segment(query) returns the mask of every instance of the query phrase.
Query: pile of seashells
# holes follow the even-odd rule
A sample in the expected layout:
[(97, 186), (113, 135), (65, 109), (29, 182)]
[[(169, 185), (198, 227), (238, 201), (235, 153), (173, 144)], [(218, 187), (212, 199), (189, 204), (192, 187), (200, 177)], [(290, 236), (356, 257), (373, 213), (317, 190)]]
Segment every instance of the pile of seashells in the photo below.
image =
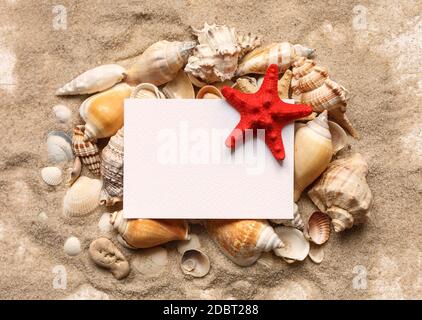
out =
[[(112, 206), (122, 201), (123, 192), (124, 126), (123, 111), (125, 98), (154, 99), (223, 99), (219, 89), (225, 84), (247, 93), (256, 92), (269, 65), (276, 62), (280, 71), (279, 92), (280, 98), (292, 98), (298, 103), (311, 105), (314, 113), (297, 121), (295, 134), (294, 201), (298, 201), (303, 191), (311, 185), (308, 195), (318, 209), (304, 223), (295, 203), (294, 220), (211, 220), (201, 221), (208, 233), (226, 256), (240, 266), (249, 266), (258, 260), (262, 252), (272, 251), (289, 263), (304, 260), (308, 255), (316, 264), (323, 260), (322, 245), (329, 239), (331, 223), (338, 233), (366, 220), (373, 196), (366, 182), (368, 167), (360, 153), (332, 161), (336, 153), (347, 146), (347, 132), (354, 137), (359, 137), (345, 114), (348, 100), (348, 91), (330, 78), (326, 68), (320, 67), (311, 58), (315, 50), (285, 42), (262, 45), (260, 38), (251, 34), (238, 36), (234, 28), (205, 24), (201, 30), (192, 29), (197, 42), (159, 41), (147, 48), (132, 67), (127, 69), (115, 64), (103, 65), (87, 71), (59, 89), (57, 95), (72, 95), (93, 94), (80, 105), (80, 115), (86, 124), (74, 127), (72, 138), (63, 132), (52, 131), (48, 136), (47, 143), (49, 158), (55, 162), (75, 160), (68, 181), (69, 188), (63, 200), (63, 211), (66, 216), (82, 216), (93, 212), (99, 205)], [(182, 220), (125, 219), (121, 210), (111, 214), (111, 224), (117, 232), (117, 241), (130, 249), (150, 248), (172, 241), (186, 241), (190, 240), (189, 223), (199, 222)], [(96, 264), (107, 269), (119, 280), (130, 273), (130, 264), (111, 239), (99, 238), (91, 243), (88, 254)], [(186, 245), (181, 258), (181, 268), (185, 274), (203, 278), (210, 270), (210, 261), (206, 254), (197, 248)], [(59, 185), (62, 181), (62, 171), (56, 167), (47, 167), (41, 170), (42, 179), (49, 185)], [(70, 115), (69, 110), (60, 105), (53, 108), (59, 120), (64, 122)], [(101, 151), (97, 144), (98, 139), (109, 139), (108, 143)], [(92, 177), (80, 176), (82, 166), (88, 168)]]

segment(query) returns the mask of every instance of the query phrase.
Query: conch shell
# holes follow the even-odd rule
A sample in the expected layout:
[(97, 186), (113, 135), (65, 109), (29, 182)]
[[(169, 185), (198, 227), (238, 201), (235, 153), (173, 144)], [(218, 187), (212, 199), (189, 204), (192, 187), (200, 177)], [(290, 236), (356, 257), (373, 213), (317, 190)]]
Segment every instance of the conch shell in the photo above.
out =
[(331, 160), (333, 153), (333, 149), (331, 139), (331, 135), (329, 130), (326, 110), (315, 119), (309, 122), (297, 130), (295, 134), (294, 171), (294, 202), (298, 201), (303, 190), (313, 182), (327, 167)]
[(293, 45), (287, 42), (283, 42), (279, 43), (274, 43), (261, 47), (259, 47), (247, 54), (240, 62), (235, 76), (240, 76), (253, 73), (256, 74), (265, 74), (270, 64), (277, 64), (280, 72), (285, 72), (291, 65), (296, 58), (301, 57), (308, 57), (312, 55), (314, 51), (313, 49), (307, 48), (301, 45)]
[(357, 153), (349, 157), (333, 161), (328, 167), (326, 171), (308, 193), (309, 196), (316, 206), (323, 212), (327, 213), (332, 219), (332, 223), (336, 232), (340, 232), (357, 224), (364, 222), (367, 218), (373, 197), (365, 178), (368, 172), (368, 168), (367, 164), (361, 155)]
[(124, 219), (122, 210), (118, 212), (114, 212), (111, 217), (110, 222), (119, 233), (120, 235), (119, 241), (127, 247), (132, 248), (148, 248), (157, 246), (175, 240), (189, 240), (189, 228), (188, 223), (184, 220), (178, 220), (174, 219), (170, 220), (163, 219), (159, 220), (145, 219)]
[(80, 75), (73, 80), (66, 84), (61, 88), (56, 91), (56, 95), (75, 95), (90, 94), (98, 92), (103, 91), (110, 88), (123, 79), (125, 74), (125, 69), (117, 64), (110, 64), (106, 65), (103, 65), (89, 70)]
[(239, 59), (240, 59), (253, 50), (261, 45), (261, 38), (258, 36), (251, 33), (246, 34), (248, 35), (239, 35), (238, 38), (238, 43), (240, 47), (241, 50), (239, 54)]
[(110, 140), (106, 147), (103, 150), (101, 156), (101, 174), (103, 181), (103, 188), (100, 199), (100, 203), (109, 206), (114, 205), (115, 203), (123, 201), (123, 181), (124, 137), (124, 130), (122, 127)]
[(241, 266), (248, 266), (253, 264), (260, 256), (262, 252), (268, 252), (276, 248), (281, 248), (283, 244), (270, 225), (264, 220), (207, 220), (206, 224), (206, 228), (209, 234), (218, 245), (224, 254), (235, 263)]
[(82, 163), (87, 166), (91, 173), (97, 176), (101, 175), (100, 174), (100, 164), (101, 160), (100, 159), (99, 150), (96, 144), (90, 141), (85, 141), (84, 136), (84, 125), (80, 125), (75, 127), (73, 131), (72, 144), (72, 148), (74, 153), (76, 157), (79, 157)]
[(132, 84), (147, 83), (151, 83), (158, 86), (166, 83), (175, 78), (177, 74), (183, 67), (187, 61), (190, 54), (196, 43), (191, 41), (187, 42), (181, 42), (177, 41), (171, 42), (164, 40), (155, 43), (146, 49), (137, 61), (127, 72), (126, 82)]
[(84, 135), (84, 139), (92, 141), (98, 138), (103, 138), (112, 136), (123, 126), (124, 108), (124, 99), (130, 97), (132, 89), (128, 84), (123, 83), (117, 85), (110, 89), (101, 93), (94, 95), (83, 102), (80, 108), (80, 113), (82, 117), (86, 122)]
[(237, 42), (237, 36), (234, 28), (230, 28), (226, 26), (212, 25), (205, 24), (202, 30), (193, 29), (193, 33), (198, 39), (199, 44), (194, 50), (193, 55), (189, 57), (188, 62), (185, 68), (185, 72), (189, 75), (195, 85), (194, 79), (198, 79), (198, 83), (202, 81), (206, 83), (222, 82), (226, 80), (230, 80), (234, 75), (237, 67), (239, 54), (241, 49)]

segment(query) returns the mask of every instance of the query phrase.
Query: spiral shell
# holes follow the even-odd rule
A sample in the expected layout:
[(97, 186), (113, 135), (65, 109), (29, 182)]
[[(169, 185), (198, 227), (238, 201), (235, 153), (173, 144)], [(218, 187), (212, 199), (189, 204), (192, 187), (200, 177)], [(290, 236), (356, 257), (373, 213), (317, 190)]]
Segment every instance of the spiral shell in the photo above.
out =
[(76, 157), (79, 157), (82, 163), (87, 166), (91, 173), (92, 173), (96, 176), (100, 176), (100, 164), (101, 160), (100, 159), (99, 150), (96, 144), (90, 141), (85, 141), (84, 136), (84, 126), (78, 125), (80, 126), (75, 127), (73, 131), (72, 146), (73, 151)]
[(304, 223), (301, 217), (298, 207), (296, 203), (294, 203), (293, 206), (294, 206), (294, 210), (293, 219), (270, 219), (271, 222), (277, 224), (281, 224), (285, 226), (288, 226), (293, 227), (299, 229), (303, 229), (304, 227)]
[(185, 251), (182, 255), (180, 263), (181, 268), (184, 273), (196, 277), (200, 278), (206, 276), (209, 272), (211, 264), (209, 259), (207, 255), (203, 251), (196, 249), (191, 249)]
[(64, 198), (63, 203), (63, 211), (66, 216), (82, 216), (87, 214), (95, 210), (99, 205), (99, 198), (101, 190), (102, 185), (101, 181), (97, 179), (93, 179), (83, 176), (77, 180), (67, 192)]

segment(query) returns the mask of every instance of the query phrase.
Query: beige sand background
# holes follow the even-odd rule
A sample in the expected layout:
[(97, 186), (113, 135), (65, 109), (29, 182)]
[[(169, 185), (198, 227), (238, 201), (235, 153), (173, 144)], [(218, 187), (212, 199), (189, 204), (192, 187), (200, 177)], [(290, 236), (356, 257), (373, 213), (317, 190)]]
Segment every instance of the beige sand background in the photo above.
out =
[[(0, 135), (2, 139), (0, 157), (0, 299), (58, 299), (68, 297), (87, 287), (100, 298), (136, 299), (157, 298), (226, 298), (245, 299), (266, 298), (285, 299), (304, 298), (315, 299), (422, 298), (422, 215), (422, 17), (422, 3), (418, 1), (298, 1), (231, 1), (97, 0), (58, 1), (36, 0), (0, 0)], [(67, 187), (49, 187), (40, 179), (40, 169), (48, 164), (45, 140), (49, 130), (69, 130), (80, 121), (77, 109), (83, 98), (60, 99), (53, 95), (57, 88), (78, 74), (96, 65), (115, 62), (127, 66), (152, 43), (161, 39), (177, 40), (190, 39), (189, 26), (202, 26), (205, 21), (235, 26), (238, 32), (254, 32), (263, 36), (264, 41), (285, 40), (317, 48), (317, 61), (329, 69), (334, 78), (352, 92), (348, 113), (363, 139), (351, 142), (352, 150), (361, 152), (368, 161), (370, 169), (368, 180), (375, 197), (371, 218), (368, 224), (339, 235), (333, 235), (325, 248), (326, 258), (319, 266), (309, 260), (291, 266), (278, 259), (269, 257), (249, 268), (238, 267), (222, 256), (200, 226), (193, 228), (212, 261), (212, 271), (204, 279), (193, 279), (182, 274), (177, 263), (179, 256), (173, 244), (167, 245), (168, 263), (158, 275), (144, 275), (135, 270), (124, 281), (117, 281), (107, 272), (96, 268), (89, 259), (87, 249), (92, 240), (102, 234), (98, 227), (98, 219), (106, 211), (103, 207), (88, 217), (65, 219), (62, 214), (61, 202)], [(57, 123), (51, 108), (58, 103), (64, 103), (72, 109), (72, 121), (65, 125)], [(67, 257), (63, 250), (63, 243), (72, 234), (81, 240), (83, 251), (78, 257)], [(53, 5), (62, 4), (67, 10), (67, 30), (53, 29)], [(306, 198), (299, 203), (305, 217), (314, 210)], [(66, 270), (66, 287), (54, 288), (54, 282)], [(132, 260), (141, 253), (123, 252)], [(44, 211), (48, 217), (44, 223), (37, 218)]]

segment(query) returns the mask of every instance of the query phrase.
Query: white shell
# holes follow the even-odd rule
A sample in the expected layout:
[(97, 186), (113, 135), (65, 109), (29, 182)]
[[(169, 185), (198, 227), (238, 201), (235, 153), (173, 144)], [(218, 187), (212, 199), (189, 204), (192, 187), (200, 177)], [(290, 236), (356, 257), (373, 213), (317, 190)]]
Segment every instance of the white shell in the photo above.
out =
[(273, 250), (276, 255), (284, 258), (292, 260), (303, 261), (307, 256), (309, 252), (310, 246), (309, 242), (307, 241), (302, 232), (297, 229), (290, 227), (281, 226), (274, 229), (276, 233), (282, 241), (284, 243), (284, 247), (275, 249)]
[[(40, 212), (37, 218), (38, 218), (38, 222), (42, 223), (46, 223), (48, 219), (48, 218), (47, 214), (43, 211), (41, 212)], [(0, 230), (1, 232), (1, 228), (0, 226)]]
[(79, 254), (82, 250), (81, 248), (81, 244), (78, 238), (71, 236), (65, 241), (64, 246), (64, 250), (67, 255), (71, 256), (75, 256)]
[(98, 92), (103, 91), (113, 86), (124, 78), (125, 69), (119, 65), (113, 64), (109, 64), (107, 65), (103, 65), (89, 70), (83, 73), (56, 91), (56, 95), (70, 95), (89, 94)]
[(132, 98), (141, 99), (164, 99), (166, 98), (164, 94), (153, 84), (149, 83), (143, 83), (141, 84), (140, 84), (134, 88), (130, 97)]
[(98, 223), (98, 227), (101, 232), (106, 232), (104, 233), (110, 232), (113, 230), (113, 226), (110, 223), (110, 213), (106, 212), (101, 217)]
[(296, 203), (294, 203), (294, 218), (292, 219), (270, 219), (271, 222), (277, 224), (281, 224), (287, 226), (293, 227), (299, 229), (303, 229), (304, 227), (304, 223), (301, 217), (298, 207)]
[(166, 97), (170, 99), (194, 99), (195, 97), (194, 89), (191, 81), (184, 71), (180, 70), (175, 79), (172, 80), (165, 85), (162, 90)]
[(322, 246), (312, 243), (310, 244), (309, 257), (313, 262), (318, 264), (322, 262), (324, 257), (324, 250)]
[(60, 168), (54, 167), (46, 167), (41, 170), (41, 176), (44, 182), (49, 185), (54, 186), (61, 184), (62, 180), (62, 171)]
[(48, 157), (49, 161), (56, 163), (68, 161), (73, 160), (74, 157), (71, 145), (71, 138), (65, 133), (61, 131), (52, 131), (48, 134), (47, 141), (47, 147)]
[(208, 257), (205, 253), (201, 251), (196, 249), (191, 249), (193, 250), (188, 250), (183, 253), (180, 264), (182, 271), (186, 274), (191, 275), (198, 278), (203, 277), (209, 273), (210, 267), (210, 261)]
[(346, 131), (339, 125), (336, 123), (332, 121), (328, 121), (329, 129), (331, 134), (334, 154), (345, 148), (348, 144), (348, 139)]
[(199, 249), (201, 246), (198, 236), (195, 234), (190, 234), (190, 239), (188, 240), (178, 241), (177, 246), (177, 251), (182, 254), (186, 251), (188, 250)]
[(80, 216), (85, 215), (93, 211), (99, 206), (99, 202), (100, 194), (102, 186), (102, 182), (98, 179), (93, 179), (83, 176), (77, 180), (67, 192), (64, 198), (63, 203), (63, 211), (66, 216)]
[(52, 110), (56, 117), (59, 122), (66, 123), (71, 117), (71, 111), (67, 106), (59, 104), (60, 105), (55, 105)]

